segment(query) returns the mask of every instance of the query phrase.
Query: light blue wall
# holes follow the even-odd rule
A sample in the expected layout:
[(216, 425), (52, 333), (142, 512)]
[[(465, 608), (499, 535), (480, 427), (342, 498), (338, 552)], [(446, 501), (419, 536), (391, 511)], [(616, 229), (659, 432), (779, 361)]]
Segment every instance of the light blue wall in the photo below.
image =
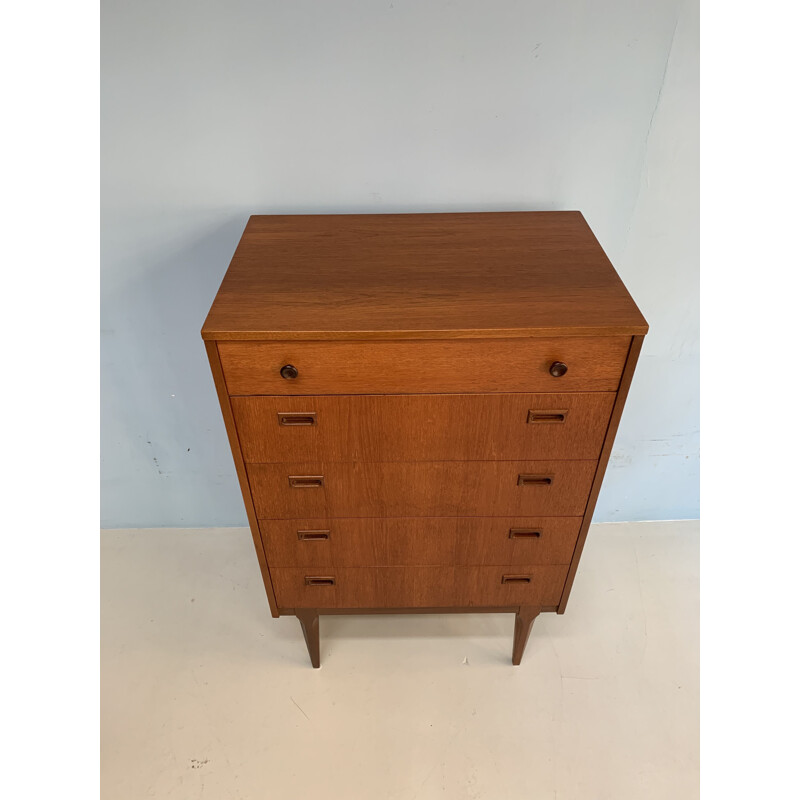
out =
[(349, 2), (250, 0), (135, 2), (104, 0), (102, 12), (102, 476), (102, 524), (107, 527), (247, 524), (199, 330), (249, 214), (256, 213), (581, 209), (651, 325), (595, 517), (598, 521), (697, 517), (698, 513), (698, 25), (696, 4), (663, 0), (546, 2), (406, 0)]

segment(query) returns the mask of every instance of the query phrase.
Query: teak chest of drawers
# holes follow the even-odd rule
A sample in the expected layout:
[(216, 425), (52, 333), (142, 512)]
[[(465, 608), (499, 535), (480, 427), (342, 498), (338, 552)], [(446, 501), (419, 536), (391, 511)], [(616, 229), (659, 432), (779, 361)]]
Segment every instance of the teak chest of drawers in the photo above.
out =
[(324, 613), (380, 613), (390, 611), (503, 611), (516, 613), (512, 663), (519, 664), (534, 618), (542, 611), (564, 612), (647, 325), (579, 211), (499, 213), (296, 216), (251, 216), (202, 330), (273, 617), (291, 613), (300, 619), (313, 666), (319, 666), (318, 617)]

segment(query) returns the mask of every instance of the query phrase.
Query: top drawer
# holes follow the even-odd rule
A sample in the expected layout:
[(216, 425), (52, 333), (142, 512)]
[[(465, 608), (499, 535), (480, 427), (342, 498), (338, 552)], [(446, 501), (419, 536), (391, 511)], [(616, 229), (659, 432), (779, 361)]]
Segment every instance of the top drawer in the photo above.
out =
[[(426, 393), (616, 391), (629, 349), (630, 337), (577, 337), (489, 340), (359, 342), (217, 342), (229, 395), (395, 394)], [(566, 372), (557, 368), (550, 369), (557, 362), (566, 366)], [(282, 368), (289, 365), (295, 370), (284, 370), (285, 377), (281, 375)]]

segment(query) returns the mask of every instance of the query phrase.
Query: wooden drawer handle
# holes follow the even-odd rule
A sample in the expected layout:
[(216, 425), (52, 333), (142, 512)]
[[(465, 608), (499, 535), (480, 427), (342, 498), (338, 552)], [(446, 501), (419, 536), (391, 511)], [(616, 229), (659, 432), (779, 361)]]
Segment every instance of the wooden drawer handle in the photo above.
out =
[(298, 530), (297, 534), (299, 541), (321, 541), (330, 539), (330, 530)]
[(563, 362), (559, 361), (555, 361), (550, 365), (549, 370), (550, 375), (554, 377), (559, 378), (566, 374), (568, 370), (567, 365)]
[(291, 380), (297, 378), (299, 373), (297, 368), (293, 365), (289, 364), (285, 364), (280, 370), (280, 374), (283, 379)]
[(293, 488), (318, 488), (324, 486), (324, 476), (288, 476), (289, 485)]
[(280, 426), (311, 426), (316, 425), (316, 412), (308, 412), (304, 413), (298, 412), (279, 412), (277, 415)]
[(310, 586), (331, 586), (335, 585), (335, 577), (319, 576), (305, 576), (305, 585)]
[(553, 476), (526, 474), (518, 474), (518, 486), (550, 486), (553, 482)]
[(501, 582), (502, 584), (515, 583), (520, 583), (529, 584), (532, 580), (531, 576), (523, 575), (503, 575)]
[(556, 423), (556, 424), (565, 422), (567, 411), (539, 411), (529, 410), (528, 412), (527, 423), (531, 424), (540, 423), (551, 424)]
[(509, 530), (509, 538), (513, 539), (517, 538), (522, 539), (537, 539), (541, 537), (541, 530), (532, 529), (513, 528)]

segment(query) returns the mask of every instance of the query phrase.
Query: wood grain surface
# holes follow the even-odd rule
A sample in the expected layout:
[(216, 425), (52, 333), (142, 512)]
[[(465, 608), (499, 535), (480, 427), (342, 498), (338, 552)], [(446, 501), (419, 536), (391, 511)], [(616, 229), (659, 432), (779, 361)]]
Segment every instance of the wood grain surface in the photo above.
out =
[(405, 461), (531, 459), (596, 459), (599, 455), (615, 398), (615, 393), (558, 393), (550, 394), (334, 396), (288, 397), (263, 396), (233, 397), (231, 403), (245, 461), (267, 463), (302, 461)]
[[(259, 518), (387, 517), (433, 516), (583, 516), (597, 462), (585, 460), (565, 461), (543, 461), (443, 462), (374, 462), (370, 463), (312, 462), (281, 464), (249, 464), (248, 473), (253, 499)], [(324, 484), (318, 488), (292, 488), (289, 483), (290, 476), (323, 476)], [(550, 476), (552, 485), (517, 485), (520, 474)]]
[(579, 211), (544, 212), (274, 216), (251, 216), (203, 327), (203, 338), (260, 340), (378, 338), (474, 338), (589, 335), (645, 334), (647, 324)]
[(202, 329), (272, 614), (294, 612), (300, 617), (313, 665), (319, 666), (319, 613), (510, 609), (517, 614), (512, 663), (520, 662), (533, 619), (540, 611), (565, 610), (647, 325), (579, 211), (504, 213), (278, 216), (251, 216)]
[[(555, 604), (560, 596), (567, 570), (567, 565), (507, 565), (503, 566), (409, 567), (332, 567), (319, 571), (308, 568), (279, 568), (272, 571), (278, 603), (281, 607), (310, 608), (389, 607), (551, 605)], [(332, 578), (336, 584), (324, 586), (307, 585), (306, 580), (314, 578)], [(502, 583), (504, 577), (527, 579), (531, 582)]]
[(463, 517), (459, 518), (417, 517), (412, 518), (335, 518), (259, 521), (261, 535), (273, 567), (386, 566), (545, 564), (570, 564), (582, 517)]
[[(502, 340), (382, 342), (220, 342), (218, 346), (229, 394), (235, 395), (399, 394), (430, 393), (538, 392), (604, 392), (617, 390), (631, 338), (616, 336)], [(569, 371), (560, 378), (549, 373), (552, 364), (558, 361), (566, 363)], [(298, 371), (298, 378), (287, 380), (281, 376), (281, 367), (292, 364)]]
[(233, 458), (237, 476), (260, 569), (272, 616), (279, 617), (265, 551), (258, 527), (258, 523), (243, 457), (226, 386), (219, 359), (216, 342), (206, 342), (206, 350)]
[(520, 665), (524, 652), (530, 633), (533, 622), (542, 610), (540, 606), (522, 606), (517, 613), (515, 619), (515, 625), (512, 654), (512, 665)]

